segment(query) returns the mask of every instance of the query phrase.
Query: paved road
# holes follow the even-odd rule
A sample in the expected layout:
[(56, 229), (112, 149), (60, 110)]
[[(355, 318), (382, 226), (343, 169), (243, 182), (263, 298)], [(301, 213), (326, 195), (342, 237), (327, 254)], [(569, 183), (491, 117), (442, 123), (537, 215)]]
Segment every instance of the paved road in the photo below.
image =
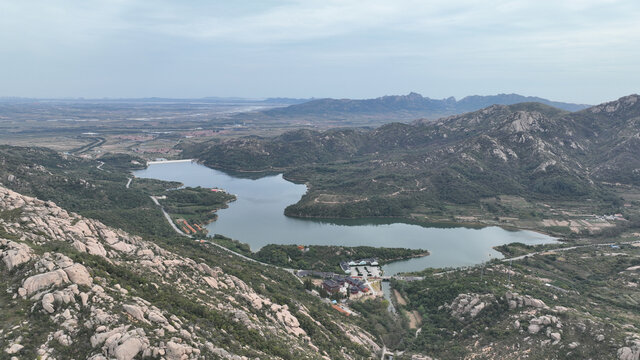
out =
[(134, 178), (129, 178), (127, 183), (126, 186), (127, 190), (129, 188), (131, 183), (133, 179)]
[[(219, 248), (223, 250), (239, 257), (245, 260), (263, 265), (272, 267), (280, 269), (288, 272), (295, 275), (295, 270), (274, 265), (265, 263), (236, 252), (214, 242), (208, 240), (204, 240), (204, 242), (211, 245)], [(193, 236), (186, 234), (179, 229), (172, 220), (170, 216), (164, 209), (158, 201), (154, 196), (150, 196), (153, 202), (158, 206), (159, 206), (165, 217), (174, 230), (179, 234), (186, 237), (193, 238)]]
[(629, 244), (640, 243), (640, 239), (635, 241), (633, 241), (618, 243), (603, 243), (595, 244), (579, 245), (562, 248), (550, 249), (542, 251), (534, 252), (515, 257), (500, 259), (504, 262), (523, 259), (527, 257), (549, 252), (574, 250), (573, 249), (589, 247), (597, 247), (617, 245), (622, 245)]
[(69, 151), (72, 153), (79, 154), (80, 154), (89, 150), (93, 148), (102, 145), (105, 141), (106, 143), (106, 139), (101, 137), (94, 137), (95, 141), (91, 143), (74, 150)]
[(154, 196), (150, 196), (150, 197), (155, 204), (160, 207), (161, 210), (166, 219), (173, 229), (179, 234), (186, 237), (192, 238), (192, 236), (187, 234), (186, 234), (179, 229), (172, 220), (168, 213), (167, 213), (158, 201)]

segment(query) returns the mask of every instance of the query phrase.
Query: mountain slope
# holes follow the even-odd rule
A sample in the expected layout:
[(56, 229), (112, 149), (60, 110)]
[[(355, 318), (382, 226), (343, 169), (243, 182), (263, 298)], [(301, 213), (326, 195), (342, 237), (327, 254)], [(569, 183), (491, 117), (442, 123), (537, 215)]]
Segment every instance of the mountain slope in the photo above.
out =
[[(186, 156), (197, 157), (209, 166), (237, 170), (284, 170), (287, 178), (310, 184), (310, 192), (295, 206), (289, 208), (288, 214), (302, 216), (400, 216), (418, 207), (440, 208), (444, 203), (467, 204), (476, 203), (483, 198), (500, 195), (516, 195), (531, 199), (597, 199), (608, 196), (599, 183), (606, 181), (640, 185), (640, 164), (638, 159), (640, 103), (636, 94), (613, 102), (572, 113), (537, 103), (523, 103), (511, 105), (494, 105), (475, 112), (443, 118), (434, 122), (422, 120), (409, 124), (388, 124), (374, 130), (358, 130), (344, 129), (321, 132), (304, 130), (291, 132), (271, 139), (253, 138), (232, 140), (221, 143), (204, 143), (184, 148)], [(329, 205), (320, 200), (322, 194), (341, 195), (343, 205)]]
[[(427, 270), (423, 272), (425, 278), (421, 281), (392, 284), (396, 292), (398, 311), (425, 320), (419, 323), (407, 351), (418, 351), (439, 359), (472, 359), (476, 358), (497, 359), (636, 359), (640, 354), (640, 313), (630, 310), (638, 307), (638, 272), (640, 261), (640, 242), (636, 236), (633, 244), (621, 244), (613, 250), (610, 246), (592, 246), (555, 251), (551, 249), (512, 263), (495, 261), (485, 266), (468, 269), (459, 269), (443, 272)], [(518, 247), (515, 243), (502, 248)]]
[[(296, 300), (282, 304), (283, 297), (275, 299), (257, 285), (262, 283), (273, 288), (274, 278), (282, 285), (296, 287), (294, 278), (283, 282), (285, 275), (269, 269), (256, 270), (250, 281), (231, 274), (236, 272), (228, 261), (213, 263), (210, 259), (221, 256), (212, 249), (204, 249), (203, 256), (196, 260), (174, 253), (141, 238), (65, 211), (54, 204), (21, 195), (0, 186), (0, 250), (2, 281), (2, 336), (0, 346), (4, 352), (30, 358), (67, 358), (71, 357), (132, 359), (136, 356), (155, 357), (163, 355), (168, 359), (195, 358), (233, 358), (235, 354), (264, 358), (321, 358), (320, 345), (313, 338), (349, 343), (347, 336), (341, 340), (327, 330), (328, 323), (314, 323), (314, 308)], [(379, 349), (365, 332), (350, 325), (331, 322), (352, 336), (374, 347), (368, 350), (358, 345), (349, 344), (361, 356)], [(251, 273), (253, 265), (242, 264), (245, 273)], [(330, 357), (352, 357), (347, 354), (334, 353)], [(319, 332), (310, 337), (308, 331)]]
[[(64, 359), (68, 358), (127, 359), (146, 357), (173, 359), (220, 358), (239, 359), (244, 357), (271, 359), (370, 358), (379, 348), (373, 336), (355, 325), (355, 320), (345, 318), (304, 290), (304, 285), (289, 273), (238, 258), (216, 247), (175, 236), (171, 230), (165, 235), (166, 220), (150, 215), (160, 211), (154, 206), (139, 206), (134, 209), (140, 215), (126, 222), (128, 205), (149, 197), (136, 187), (125, 189), (126, 174), (106, 165), (100, 170), (95, 170), (96, 162), (62, 156), (49, 150), (3, 147), (0, 153), (0, 180), (8, 186), (30, 192), (39, 191), (48, 201), (22, 195), (0, 184), (0, 357)], [(113, 224), (126, 224), (136, 235), (66, 210), (51, 202), (52, 198)], [(147, 229), (157, 219), (163, 227)], [(90, 189), (96, 196), (85, 195), (83, 188)]]

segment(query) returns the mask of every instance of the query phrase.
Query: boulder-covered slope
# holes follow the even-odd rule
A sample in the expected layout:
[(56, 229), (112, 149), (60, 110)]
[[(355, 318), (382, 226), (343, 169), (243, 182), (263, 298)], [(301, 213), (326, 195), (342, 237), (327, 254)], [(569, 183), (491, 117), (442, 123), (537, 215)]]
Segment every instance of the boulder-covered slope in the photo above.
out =
[(380, 348), (367, 332), (326, 312), (328, 307), (304, 292), (302, 285), (293, 276), (278, 270), (243, 261), (206, 245), (184, 244), (185, 248), (199, 246), (198, 256), (187, 256), (166, 249), (146, 239), (64, 210), (52, 202), (24, 196), (0, 185), (0, 357), (55, 359), (78, 358), (105, 359), (162, 358), (168, 359), (259, 358), (295, 359), (371, 357)]
[(607, 246), (590, 246), (567, 249), (560, 251), (549, 250), (509, 263), (495, 261), (483, 267), (445, 271), (424, 271), (424, 280), (411, 282), (393, 282), (398, 312), (413, 318), (414, 335), (407, 346), (407, 353), (416, 352), (441, 360), (454, 359), (637, 359), (640, 355), (640, 313), (634, 310), (638, 308), (640, 259), (640, 238), (635, 236), (614, 248)]

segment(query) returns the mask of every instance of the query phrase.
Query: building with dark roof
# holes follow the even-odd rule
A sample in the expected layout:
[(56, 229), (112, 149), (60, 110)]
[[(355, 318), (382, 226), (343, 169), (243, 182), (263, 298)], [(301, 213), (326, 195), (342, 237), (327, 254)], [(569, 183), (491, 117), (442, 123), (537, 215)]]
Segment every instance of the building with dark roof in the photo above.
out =
[(323, 281), (322, 285), (325, 290), (330, 293), (335, 293), (339, 291), (341, 287), (340, 283), (332, 279), (327, 279)]

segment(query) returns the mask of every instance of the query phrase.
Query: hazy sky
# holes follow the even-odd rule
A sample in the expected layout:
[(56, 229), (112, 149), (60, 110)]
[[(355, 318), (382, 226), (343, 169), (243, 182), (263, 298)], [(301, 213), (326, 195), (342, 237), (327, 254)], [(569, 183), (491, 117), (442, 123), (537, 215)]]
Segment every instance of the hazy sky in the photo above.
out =
[(193, 97), (216, 96), (267, 97), (336, 97), (365, 98), (414, 91), (433, 98), (476, 94), (517, 93), (573, 102), (597, 103), (640, 91), (640, 2), (636, 0), (527, 0), (523, 1), (431, 0), (210, 1), (200, 0), (171, 1), (167, 0), (0, 0), (0, 96), (49, 97)]

